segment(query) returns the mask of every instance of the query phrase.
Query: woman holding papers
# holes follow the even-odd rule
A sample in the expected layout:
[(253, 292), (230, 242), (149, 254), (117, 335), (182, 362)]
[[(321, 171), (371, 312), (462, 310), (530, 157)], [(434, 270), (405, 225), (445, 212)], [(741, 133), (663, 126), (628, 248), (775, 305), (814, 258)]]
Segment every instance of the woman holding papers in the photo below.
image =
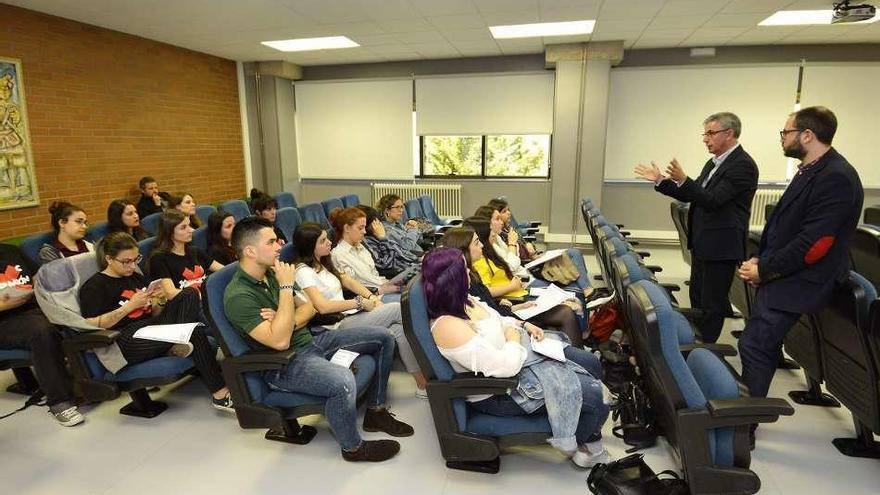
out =
[(597, 359), (585, 351), (560, 342), (554, 347), (565, 346), (560, 361), (535, 352), (546, 336), (541, 329), (501, 315), (481, 300), (468, 295), (468, 277), (466, 260), (459, 249), (439, 248), (424, 256), (422, 278), (432, 334), (439, 351), (457, 372), (481, 373), (488, 377), (519, 377), (518, 387), (504, 395), (475, 395), (467, 397), (470, 407), (485, 414), (500, 416), (515, 416), (546, 413), (554, 436), (547, 441), (581, 467), (590, 467), (601, 462), (606, 463), (611, 460), (602, 442), (601, 429), (610, 409), (604, 404), (601, 380), (579, 364), (581, 360)]
[(136, 331), (150, 325), (163, 325), (200, 322), (201, 300), (196, 289), (190, 288), (180, 291), (174, 299), (167, 302), (160, 296), (162, 289), (156, 284), (148, 285), (145, 278), (135, 270), (141, 258), (136, 240), (126, 232), (114, 232), (106, 236), (103, 242), (103, 257), (99, 261), (103, 269), (83, 284), (79, 294), (81, 312), (90, 324), (106, 329), (111, 329), (121, 333), (116, 341), (129, 365), (165, 355), (185, 357), (191, 354), (203, 382), (212, 394), (212, 405), (219, 410), (233, 411), (232, 401), (215, 358), (216, 350), (209, 342), (203, 327), (198, 327), (193, 331), (188, 344), (176, 344), (134, 337)]
[(484, 258), (485, 247), (472, 227), (467, 226), (448, 229), (441, 241), (443, 246), (459, 249), (464, 255), (470, 272), (469, 293), (474, 296), (480, 298), (504, 316), (515, 317), (526, 320), (541, 327), (555, 328), (565, 332), (574, 347), (583, 348), (582, 328), (575, 312), (580, 309), (580, 305), (576, 300), (568, 299), (561, 304), (557, 304), (545, 311), (533, 316), (525, 318), (519, 318), (514, 311), (528, 310), (535, 306), (534, 302), (527, 302), (515, 305), (503, 299), (496, 303), (495, 296), (482, 278), (478, 270), (473, 267)]
[[(394, 337), (402, 360), (408, 372), (412, 374), (418, 387), (417, 396), (426, 398), (424, 390), (427, 382), (419, 367), (410, 345), (404, 334), (400, 306), (399, 302), (384, 303), (365, 286), (347, 273), (338, 269), (331, 258), (331, 242), (320, 224), (312, 222), (303, 222), (295, 231), (293, 241), (297, 255), (295, 262), (296, 268), (296, 285), (305, 295), (320, 315), (339, 318), (337, 323), (331, 327), (340, 329), (370, 326), (385, 327)], [(355, 294), (354, 298), (344, 299), (343, 288)]]

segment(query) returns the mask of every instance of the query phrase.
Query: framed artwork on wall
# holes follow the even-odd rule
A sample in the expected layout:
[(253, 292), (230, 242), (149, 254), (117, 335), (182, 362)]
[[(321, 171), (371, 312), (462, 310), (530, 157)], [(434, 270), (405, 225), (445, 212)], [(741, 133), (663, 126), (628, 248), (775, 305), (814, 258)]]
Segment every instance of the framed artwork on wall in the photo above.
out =
[(0, 56), (0, 210), (36, 206), (39, 202), (28, 123), (22, 69), (20, 60)]

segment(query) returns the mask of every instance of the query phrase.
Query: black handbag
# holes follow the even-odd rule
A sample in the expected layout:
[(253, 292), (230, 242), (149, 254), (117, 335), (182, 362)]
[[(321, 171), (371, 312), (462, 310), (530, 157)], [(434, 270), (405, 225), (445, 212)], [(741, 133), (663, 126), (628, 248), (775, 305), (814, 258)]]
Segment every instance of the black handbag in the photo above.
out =
[(588, 488), (592, 494), (601, 495), (686, 495), (690, 493), (686, 482), (679, 477), (677, 473), (668, 470), (655, 474), (651, 468), (645, 462), (642, 454), (633, 454), (607, 464), (597, 464), (591, 470), (587, 479)]
[(325, 314), (317, 313), (311, 319), (308, 324), (310, 327), (317, 326), (332, 326), (342, 321), (346, 316), (342, 313), (329, 313)]

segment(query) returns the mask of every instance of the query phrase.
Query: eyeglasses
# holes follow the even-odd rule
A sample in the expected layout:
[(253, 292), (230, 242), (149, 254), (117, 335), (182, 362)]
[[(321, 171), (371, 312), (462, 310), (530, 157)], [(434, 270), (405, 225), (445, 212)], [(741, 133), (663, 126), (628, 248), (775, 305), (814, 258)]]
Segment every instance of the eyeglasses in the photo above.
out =
[(713, 137), (717, 134), (730, 130), (730, 128), (725, 128), (727, 129), (715, 130), (708, 130), (701, 134), (702, 137)]
[(135, 259), (131, 259), (123, 260), (114, 258), (114, 260), (121, 264), (121, 265), (126, 266), (139, 263), (143, 260), (143, 256), (142, 255), (138, 255)]
[(399, 205), (394, 205), (388, 208), (391, 209), (402, 209), (403, 207), (403, 205), (401, 204)]
[(784, 139), (786, 134), (793, 132), (803, 132), (804, 130), (805, 129), (800, 129), (794, 128), (796, 129), (784, 129), (779, 131), (779, 135), (781, 140)]

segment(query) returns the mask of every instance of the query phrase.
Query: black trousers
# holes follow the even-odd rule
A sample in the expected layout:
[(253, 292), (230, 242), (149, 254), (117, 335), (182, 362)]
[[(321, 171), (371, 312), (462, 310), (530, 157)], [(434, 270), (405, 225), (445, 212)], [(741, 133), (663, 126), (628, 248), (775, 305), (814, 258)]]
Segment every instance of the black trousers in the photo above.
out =
[(729, 291), (737, 265), (737, 261), (714, 261), (702, 260), (692, 257), (690, 283), (690, 297), (691, 307), (702, 311), (703, 315), (699, 322), (699, 328), (703, 342), (714, 343), (718, 340), (726, 316), (730, 311)]
[(64, 356), (61, 344), (61, 336), (56, 326), (50, 323), (38, 307), (7, 315), (0, 314), (0, 349), (26, 349), (31, 351), (33, 368), (41, 389), (46, 395), (49, 407), (64, 402), (72, 402), (72, 382), (66, 370)]
[(751, 397), (766, 397), (780, 357), (785, 337), (800, 317), (800, 314), (772, 308), (759, 287), (756, 296), (756, 301), (738, 344), (739, 351), (742, 363), (742, 375), (743, 383), (748, 386)]
[[(189, 288), (182, 291), (166, 305), (160, 314), (154, 318), (144, 319), (121, 328), (113, 329), (120, 332), (117, 342), (124, 357), (131, 365), (168, 354), (172, 344), (164, 342), (135, 338), (134, 333), (141, 328), (150, 325), (189, 323), (203, 321), (201, 313), (201, 299), (199, 293), (194, 289)], [(206, 327), (197, 327), (190, 338), (194, 348), (192, 355), (195, 366), (200, 373), (202, 380), (212, 394), (226, 386), (216, 359), (216, 351), (207, 338)]]
[(565, 305), (559, 305), (545, 312), (535, 316), (527, 321), (535, 325), (545, 329), (550, 328), (557, 329), (564, 332), (571, 340), (571, 344), (577, 348), (583, 348), (583, 341), (582, 330), (576, 315), (572, 309)]

